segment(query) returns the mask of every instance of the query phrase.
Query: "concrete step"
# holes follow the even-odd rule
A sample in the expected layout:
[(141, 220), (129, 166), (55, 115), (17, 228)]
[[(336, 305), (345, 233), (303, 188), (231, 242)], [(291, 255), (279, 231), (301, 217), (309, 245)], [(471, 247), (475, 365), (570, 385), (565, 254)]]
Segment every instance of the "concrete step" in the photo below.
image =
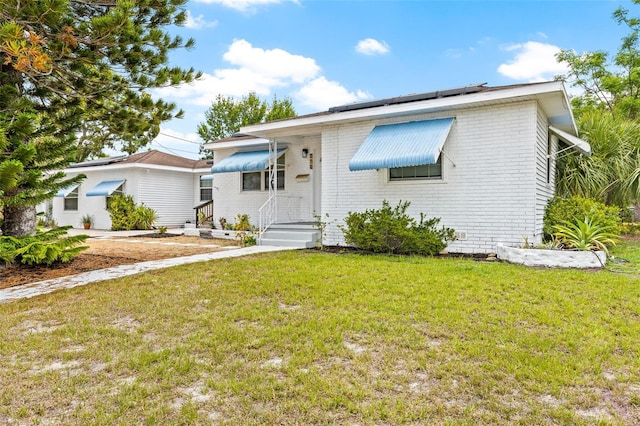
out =
[(295, 223), (293, 224), (274, 224), (263, 234), (262, 238), (261, 245), (271, 245), (285, 247), (308, 248), (316, 247), (317, 241), (321, 236), (314, 223)]
[(274, 230), (278, 230), (278, 231), (282, 230), (305, 231), (317, 231), (316, 225), (312, 223), (294, 223), (290, 224), (274, 224), (269, 227), (268, 231)]
[(291, 240), (273, 239), (265, 238), (263, 237), (261, 241), (260, 245), (265, 246), (289, 247), (298, 248), (312, 248), (316, 247), (316, 242), (307, 240)]
[(286, 239), (301, 240), (311, 240), (315, 241), (319, 236), (319, 232), (311, 230), (310, 231), (282, 230), (275, 230), (269, 229), (263, 234), (263, 238), (277, 239), (288, 240)]

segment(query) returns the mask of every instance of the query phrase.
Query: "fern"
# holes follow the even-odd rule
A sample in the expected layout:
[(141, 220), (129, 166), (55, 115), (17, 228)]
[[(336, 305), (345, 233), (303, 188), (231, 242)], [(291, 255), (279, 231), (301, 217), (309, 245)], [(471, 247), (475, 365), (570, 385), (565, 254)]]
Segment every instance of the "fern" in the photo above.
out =
[(0, 237), (0, 261), (4, 261), (6, 265), (17, 261), (23, 264), (32, 265), (44, 264), (49, 265), (59, 262), (69, 262), (84, 250), (89, 247), (80, 245), (89, 237), (85, 235), (67, 236), (67, 230), (70, 226), (51, 229), (45, 232), (38, 232), (34, 235), (21, 238), (7, 237), (9, 236)]

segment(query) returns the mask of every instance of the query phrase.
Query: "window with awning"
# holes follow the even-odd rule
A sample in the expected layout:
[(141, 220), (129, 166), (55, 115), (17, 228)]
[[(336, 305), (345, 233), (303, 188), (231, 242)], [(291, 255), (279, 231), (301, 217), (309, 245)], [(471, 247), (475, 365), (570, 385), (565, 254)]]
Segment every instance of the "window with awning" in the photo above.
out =
[(391, 124), (375, 126), (350, 161), (348, 168), (352, 171), (370, 170), (383, 168), (388, 169), (429, 165), (436, 165), (453, 124), (454, 118), (437, 119)]
[(74, 184), (64, 188), (60, 189), (56, 194), (55, 197), (67, 197), (79, 187), (79, 184)]
[(108, 197), (112, 195), (117, 192), (122, 192), (122, 187), (126, 180), (114, 180), (112, 181), (103, 181), (98, 184), (92, 188), (88, 192), (87, 190), (86, 196), (104, 196)]
[[(211, 173), (245, 172), (263, 171), (268, 167), (269, 161), (269, 150), (260, 150), (256, 151), (237, 152), (215, 164), (211, 169)], [(280, 157), (285, 152), (286, 148), (277, 149), (276, 157)]]

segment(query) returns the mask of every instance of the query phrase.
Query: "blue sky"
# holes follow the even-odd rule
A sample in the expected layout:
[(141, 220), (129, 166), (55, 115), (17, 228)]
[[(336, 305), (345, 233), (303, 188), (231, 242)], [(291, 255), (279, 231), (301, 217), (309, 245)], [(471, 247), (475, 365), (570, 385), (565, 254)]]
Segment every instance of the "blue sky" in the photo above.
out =
[(627, 30), (612, 19), (611, 14), (619, 5), (628, 8), (633, 16), (640, 16), (640, 7), (622, 0), (540, 1), (323, 0), (190, 0), (187, 5), (189, 19), (185, 27), (172, 29), (176, 34), (196, 39), (194, 50), (173, 52), (170, 64), (202, 71), (205, 75), (200, 81), (177, 88), (155, 90), (155, 95), (174, 102), (185, 111), (185, 118), (163, 123), (160, 136), (149, 147), (197, 159), (199, 138), (195, 130), (217, 94), (238, 98), (253, 91), (265, 99), (290, 97), (299, 114), (311, 113), (346, 103), (422, 92), (485, 82), (492, 86), (548, 80), (565, 69), (555, 61), (554, 54), (560, 49), (572, 49), (578, 52), (602, 50), (614, 53)]

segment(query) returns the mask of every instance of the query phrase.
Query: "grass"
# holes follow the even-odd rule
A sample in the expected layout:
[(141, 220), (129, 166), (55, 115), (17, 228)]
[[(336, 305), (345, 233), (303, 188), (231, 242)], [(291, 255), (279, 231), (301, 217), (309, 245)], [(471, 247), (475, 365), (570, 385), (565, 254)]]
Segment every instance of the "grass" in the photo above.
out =
[[(296, 251), (210, 262), (169, 269), (0, 305), (0, 423), (39, 424), (234, 424), (632, 424), (640, 422), (640, 288), (637, 276), (606, 271), (547, 270), (469, 260), (327, 254), (314, 251)], [(620, 246), (615, 253), (640, 265), (638, 243)]]

